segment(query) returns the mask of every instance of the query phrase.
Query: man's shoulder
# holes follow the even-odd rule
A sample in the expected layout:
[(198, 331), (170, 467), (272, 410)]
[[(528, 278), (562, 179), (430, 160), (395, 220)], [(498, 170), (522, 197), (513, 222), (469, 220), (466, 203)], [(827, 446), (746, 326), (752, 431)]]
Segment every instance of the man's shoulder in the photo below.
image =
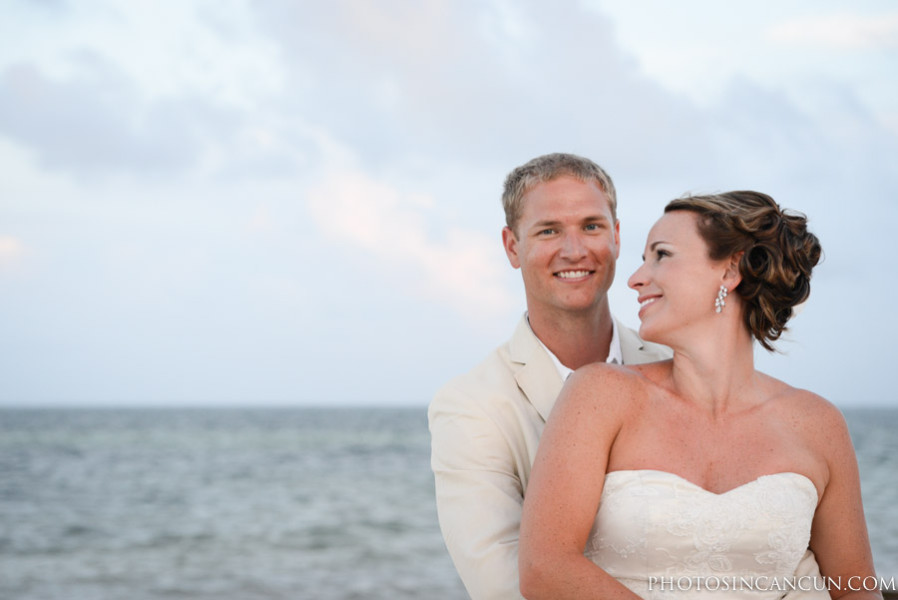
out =
[(647, 357), (650, 356), (654, 360), (665, 360), (671, 358), (673, 355), (673, 351), (667, 346), (660, 344), (643, 340), (641, 350)]
[[(531, 372), (525, 357), (518, 355), (513, 342), (509, 341), (493, 351), (469, 371), (453, 378), (436, 392), (428, 408), (428, 423), (432, 438), (432, 459), (435, 465), (459, 464), (480, 465), (486, 460), (511, 461), (517, 466), (504, 465), (518, 472), (524, 472), (532, 458), (544, 420), (533, 401), (541, 401), (548, 380), (540, 379), (543, 387), (534, 387), (528, 376), (541, 370)], [(471, 463), (466, 463), (461, 457), (459, 447), (465, 447)], [(547, 355), (545, 361), (550, 369), (554, 369)]]
[(506, 394), (517, 390), (516, 375), (525, 364), (536, 359), (540, 351), (540, 343), (530, 328), (525, 315), (518, 323), (510, 338), (487, 355), (483, 360), (468, 371), (453, 378), (436, 393), (436, 400), (446, 394), (482, 397), (498, 393)]
[[(436, 393), (430, 405), (429, 414), (431, 419), (453, 418), (465, 416), (479, 418), (487, 417), (494, 422), (513, 422), (538, 418), (533, 402), (542, 402), (552, 386), (551, 376), (559, 377), (554, 366), (524, 317), (520, 321), (509, 339), (486, 356), (482, 361), (467, 372), (453, 378)], [(557, 393), (556, 389), (551, 395), (553, 400)]]
[(617, 321), (622, 352), (625, 364), (639, 364), (664, 360), (671, 358), (673, 353), (669, 347), (642, 339), (639, 335), (637, 331), (624, 325), (619, 321)]
[(509, 342), (506, 342), (489, 353), (483, 360), (468, 371), (454, 377), (439, 389), (434, 398), (435, 403), (446, 397), (456, 397), (479, 398), (509, 391), (515, 387), (514, 370), (509, 353)]

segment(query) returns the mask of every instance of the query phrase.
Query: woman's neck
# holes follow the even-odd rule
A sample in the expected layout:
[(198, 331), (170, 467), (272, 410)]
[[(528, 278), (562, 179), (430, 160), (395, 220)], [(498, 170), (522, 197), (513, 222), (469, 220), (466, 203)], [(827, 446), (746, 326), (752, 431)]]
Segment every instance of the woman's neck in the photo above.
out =
[(757, 402), (757, 396), (754, 392), (756, 379), (753, 342), (751, 335), (741, 322), (732, 321), (720, 324), (714, 331), (683, 344), (673, 344), (674, 354), (671, 376), (671, 386), (677, 395), (710, 412), (713, 416), (742, 409)]

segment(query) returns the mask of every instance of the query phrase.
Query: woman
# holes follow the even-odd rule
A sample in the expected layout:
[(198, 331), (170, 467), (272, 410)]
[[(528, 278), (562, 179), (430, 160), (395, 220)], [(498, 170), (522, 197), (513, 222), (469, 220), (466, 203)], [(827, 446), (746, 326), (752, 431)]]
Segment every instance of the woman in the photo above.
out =
[[(630, 277), (629, 286), (638, 292), (641, 337), (673, 348), (673, 360), (631, 367), (597, 364), (578, 370), (567, 382), (541, 439), (525, 501), (519, 555), (522, 593), (528, 598), (621, 598), (652, 597), (779, 598), (793, 586), (823, 598), (831, 597), (880, 598), (872, 583), (873, 567), (862, 507), (856, 460), (844, 420), (836, 408), (818, 395), (791, 387), (754, 369), (753, 339), (770, 351), (796, 306), (808, 297), (811, 272), (822, 254), (818, 239), (806, 229), (806, 217), (782, 211), (769, 195), (744, 191), (674, 199), (649, 234), (641, 267)], [(796, 581), (792, 576), (809, 545), (826, 580)]]

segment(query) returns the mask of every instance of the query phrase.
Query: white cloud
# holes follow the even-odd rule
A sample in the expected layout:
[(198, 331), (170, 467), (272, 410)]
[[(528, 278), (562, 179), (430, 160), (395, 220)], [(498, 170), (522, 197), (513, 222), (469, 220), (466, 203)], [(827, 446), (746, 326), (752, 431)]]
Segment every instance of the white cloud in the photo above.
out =
[[(40, 258), (40, 267), (0, 297), (0, 312), (30, 314), (5, 341), (57, 352), (59, 364), (78, 364), (79, 381), (38, 377), (47, 357), (27, 355), (0, 371), (16, 398), (126, 396), (135, 388), (157, 397), (180, 397), (189, 386), (195, 399), (258, 392), (260, 398), (308, 397), (320, 401), (428, 397), (434, 386), (506, 337), (524, 302), (518, 274), (508, 266), (499, 241), (501, 180), (511, 167), (546, 151), (572, 151), (594, 158), (609, 169), (619, 187), (624, 245), (611, 306), (635, 325), (635, 296), (624, 286), (664, 201), (686, 191), (757, 188), (810, 215), (828, 253), (812, 301), (796, 324), (795, 337), (809, 346), (804, 372), (794, 359), (778, 363), (793, 381), (837, 399), (878, 399), (885, 383), (869, 377), (847, 389), (836, 373), (870, 367), (831, 349), (866, 343), (834, 338), (864, 327), (831, 328), (832, 316), (865, 302), (848, 294), (889, 271), (883, 246), (896, 216), (895, 132), (894, 50), (886, 47), (891, 34), (849, 23), (855, 44), (862, 32), (881, 45), (861, 52), (816, 47), (805, 27), (805, 47), (764, 38), (774, 25), (846, 9), (826, 0), (733, 7), (704, 0), (632, 2), (601, 0), (590, 10), (572, 0), (549, 12), (536, 2), (382, 1), (376, 9), (356, 0), (315, 3), (196, 0), (173, 7), (99, 0), (89, 5), (14, 3), (11, 18), (0, 21), (0, 106), (0, 216), (6, 265)], [(333, 384), (332, 368), (351, 354), (373, 373), (397, 368), (414, 374), (383, 393)], [(878, 341), (898, 336), (896, 319), (877, 318)], [(117, 384), (103, 388), (116, 357)], [(352, 331), (352, 344), (332, 333)], [(120, 347), (137, 351), (125, 362)], [(440, 348), (419, 348), (437, 338)], [(323, 374), (318, 384), (305, 371)]]
[(20, 260), (24, 253), (25, 248), (22, 242), (18, 238), (8, 235), (0, 235), (0, 268), (8, 267), (16, 263)]
[(767, 33), (770, 40), (786, 44), (821, 46), (825, 48), (857, 50), (898, 47), (898, 14), (865, 16), (854, 14), (815, 16), (792, 20), (772, 26)]
[(35, 63), (55, 81), (72, 80), (91, 68), (91, 57), (101, 56), (129, 78), (150, 101), (187, 95), (212, 97), (220, 104), (250, 109), (261, 98), (279, 92), (283, 83), (280, 60), (271, 43), (255, 33), (252, 9), (242, 0), (165, 3), (132, 2), (125, 4), (111, 0), (88, 3), (72, 3), (56, 8), (22, 4), (0, 29), (6, 39), (12, 41), (0, 56), (0, 67), (24, 62)]
[(429, 233), (426, 210), (433, 205), (433, 199), (419, 194), (404, 194), (390, 185), (370, 178), (358, 172), (346, 171), (332, 175), (308, 193), (308, 207), (319, 228), (334, 241), (351, 244), (383, 262), (385, 267), (402, 272), (410, 290), (430, 300), (444, 302), (465, 315), (484, 318), (507, 313), (517, 304), (516, 299), (504, 286), (508, 268), (503, 262), (498, 241), (478, 232), (448, 227), (441, 242)]

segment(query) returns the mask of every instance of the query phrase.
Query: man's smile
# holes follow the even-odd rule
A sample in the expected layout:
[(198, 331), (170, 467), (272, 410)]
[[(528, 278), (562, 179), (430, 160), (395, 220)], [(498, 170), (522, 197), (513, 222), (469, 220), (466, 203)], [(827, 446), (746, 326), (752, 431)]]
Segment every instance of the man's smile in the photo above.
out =
[(568, 270), (555, 272), (553, 275), (558, 278), (570, 280), (575, 279), (581, 279), (586, 277), (594, 273), (594, 271), (581, 269), (582, 270)]

